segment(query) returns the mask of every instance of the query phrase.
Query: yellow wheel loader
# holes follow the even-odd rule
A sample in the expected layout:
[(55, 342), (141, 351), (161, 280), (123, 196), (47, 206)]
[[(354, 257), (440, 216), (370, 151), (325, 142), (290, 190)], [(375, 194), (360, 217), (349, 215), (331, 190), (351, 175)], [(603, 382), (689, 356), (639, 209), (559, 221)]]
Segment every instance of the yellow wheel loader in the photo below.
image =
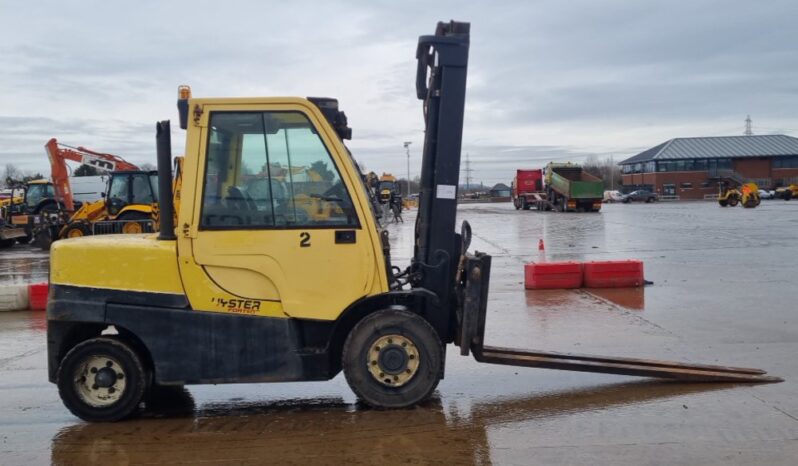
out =
[(723, 207), (729, 206), (734, 207), (739, 204), (746, 208), (755, 208), (761, 203), (758, 187), (755, 183), (745, 183), (739, 188), (731, 188), (725, 183), (721, 183), (718, 199), (719, 205)]
[[(167, 385), (330, 380), (341, 372), (358, 397), (374, 407), (403, 408), (428, 399), (444, 375), (446, 351), (451, 343), (485, 363), (711, 382), (777, 382), (760, 370), (645, 360), (537, 352), (486, 345), (484, 338), (491, 260), (489, 254), (469, 252), (471, 229), (467, 222), (455, 233), (469, 38), (469, 23), (439, 23), (435, 34), (418, 39), (416, 91), (423, 104), (426, 128), (413, 259), (404, 271), (392, 265), (387, 237), (378, 226), (363, 179), (343, 141), (352, 137), (345, 115), (331, 98), (192, 98), (188, 89), (180, 89), (178, 104), (181, 128), (187, 131), (178, 223), (173, 224), (170, 124), (165, 120), (156, 125), (161, 228), (158, 234), (96, 236), (54, 243), (51, 255), (50, 292), (47, 314), (48, 373), (68, 410), (88, 421), (115, 421), (133, 414), (148, 391)], [(302, 206), (304, 196), (315, 200), (330, 214), (313, 217)]]

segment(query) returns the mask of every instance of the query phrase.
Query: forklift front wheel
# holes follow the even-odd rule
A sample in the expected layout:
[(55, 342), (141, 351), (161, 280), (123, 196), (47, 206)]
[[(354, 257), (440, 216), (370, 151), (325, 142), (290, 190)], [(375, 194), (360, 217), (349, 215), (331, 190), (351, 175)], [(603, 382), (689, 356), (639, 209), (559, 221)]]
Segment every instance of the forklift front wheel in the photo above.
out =
[(113, 422), (127, 417), (137, 409), (145, 392), (147, 377), (142, 361), (133, 349), (117, 339), (102, 337), (88, 340), (77, 345), (68, 352), (59, 366), (57, 380), (60, 395), (66, 407), (76, 416), (89, 422)]
[(376, 312), (360, 321), (349, 334), (343, 347), (342, 364), (346, 380), (357, 396), (371, 406), (379, 408), (402, 408), (412, 406), (424, 400), (430, 396), (439, 382), (444, 352), (441, 341), (434, 329), (425, 319), (411, 312), (395, 309), (387, 309)]

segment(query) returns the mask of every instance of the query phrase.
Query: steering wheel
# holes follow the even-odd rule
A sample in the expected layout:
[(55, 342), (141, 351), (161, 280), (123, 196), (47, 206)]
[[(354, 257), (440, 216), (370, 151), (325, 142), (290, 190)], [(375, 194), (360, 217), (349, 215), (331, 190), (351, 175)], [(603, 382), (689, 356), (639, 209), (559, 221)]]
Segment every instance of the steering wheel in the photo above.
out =
[(323, 193), (322, 196), (324, 198), (329, 198), (336, 197), (340, 200), (344, 200), (346, 197), (346, 191), (344, 186), (342, 182), (338, 181), (332, 186)]
[(243, 192), (239, 188), (235, 186), (230, 186), (228, 189), (228, 195), (225, 201), (225, 205), (229, 208), (233, 210), (249, 210), (247, 198)]

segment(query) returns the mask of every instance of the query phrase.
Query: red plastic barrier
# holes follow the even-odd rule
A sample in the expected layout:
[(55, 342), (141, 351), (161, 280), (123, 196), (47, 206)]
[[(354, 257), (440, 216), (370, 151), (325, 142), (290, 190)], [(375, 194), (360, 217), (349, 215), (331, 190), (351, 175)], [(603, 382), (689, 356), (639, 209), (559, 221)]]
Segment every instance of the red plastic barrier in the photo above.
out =
[(584, 286), (588, 288), (613, 288), (636, 287), (644, 286), (643, 262), (638, 260), (626, 260), (624, 261), (600, 261), (588, 262), (584, 264)]
[(525, 289), (555, 289), (578, 288), (582, 285), (583, 277), (583, 267), (581, 263), (577, 262), (548, 262), (544, 263), (531, 263), (525, 264)]
[(46, 309), (48, 294), (48, 282), (32, 284), (28, 285), (29, 303), (29, 308), (32, 310), (44, 310)]

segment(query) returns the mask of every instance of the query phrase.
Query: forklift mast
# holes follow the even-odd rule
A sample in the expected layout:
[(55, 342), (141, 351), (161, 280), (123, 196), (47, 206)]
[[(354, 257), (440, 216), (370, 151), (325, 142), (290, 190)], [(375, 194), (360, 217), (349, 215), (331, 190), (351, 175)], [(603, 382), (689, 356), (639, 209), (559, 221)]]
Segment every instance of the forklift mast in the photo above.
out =
[(454, 233), (457, 210), (457, 195), (460, 167), (470, 29), (469, 23), (451, 21), (438, 23), (435, 35), (420, 36), (416, 55), (417, 61), (416, 89), (418, 98), (424, 102), (425, 134), (422, 160), (419, 209), (416, 221), (414, 258), (411, 265), (415, 278), (411, 284), (416, 288), (423, 288), (435, 294), (438, 299), (427, 302), (427, 317), (444, 341), (452, 341), (452, 317), (456, 300), (454, 294), (458, 263), (462, 251), (459, 235)]

